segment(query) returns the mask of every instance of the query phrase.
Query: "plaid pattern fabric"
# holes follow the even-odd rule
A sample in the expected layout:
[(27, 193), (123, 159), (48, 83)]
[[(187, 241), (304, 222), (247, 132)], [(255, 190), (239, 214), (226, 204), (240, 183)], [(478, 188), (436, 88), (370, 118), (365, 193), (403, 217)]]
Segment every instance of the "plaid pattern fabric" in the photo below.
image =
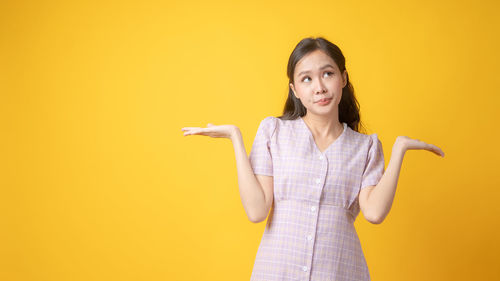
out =
[(250, 281), (297, 280), (318, 280), (353, 281), (370, 280), (369, 272), (358, 236), (353, 224), (360, 211), (358, 199), (359, 192), (362, 188), (377, 184), (385, 171), (384, 157), (381, 143), (376, 134), (367, 135), (356, 132), (342, 122), (344, 129), (342, 133), (325, 151), (321, 152), (314, 141), (312, 133), (301, 117), (295, 120), (283, 120), (270, 116), (262, 120), (256, 134), (249, 157), (251, 165), (255, 174), (273, 176), (274, 188), (274, 200), (256, 256)]

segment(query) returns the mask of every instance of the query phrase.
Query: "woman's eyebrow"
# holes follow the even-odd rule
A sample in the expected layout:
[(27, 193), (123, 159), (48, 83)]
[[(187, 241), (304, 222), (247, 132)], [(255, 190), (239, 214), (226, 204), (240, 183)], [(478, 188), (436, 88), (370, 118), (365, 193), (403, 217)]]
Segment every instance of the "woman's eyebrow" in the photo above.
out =
[[(319, 69), (321, 70), (329, 67), (334, 68), (331, 64), (327, 64), (323, 66)], [(309, 70), (305, 71), (303, 71), (298, 74), (299, 76), (303, 74), (308, 73), (311, 71)]]

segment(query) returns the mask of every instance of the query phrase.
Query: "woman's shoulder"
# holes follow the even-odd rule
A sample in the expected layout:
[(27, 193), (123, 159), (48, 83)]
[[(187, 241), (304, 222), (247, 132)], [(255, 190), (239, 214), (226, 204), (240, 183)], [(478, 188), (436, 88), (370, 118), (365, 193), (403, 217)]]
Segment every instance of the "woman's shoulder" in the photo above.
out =
[(271, 136), (275, 133), (274, 132), (279, 125), (278, 124), (278, 118), (277, 118), (273, 116), (267, 116), (260, 121), (259, 128), (258, 130), (262, 130), (263, 131), (267, 134)]
[(273, 116), (268, 116), (266, 117), (260, 121), (260, 125), (259, 126), (267, 128), (274, 127), (276, 126), (277, 118)]
[(348, 127), (349, 133), (350, 136), (351, 134), (351, 138), (355, 140), (359, 143), (370, 145), (374, 142), (375, 142), (379, 141), (378, 134), (376, 133), (367, 134), (355, 131)]
[(272, 116), (268, 116), (263, 119), (262, 119), (261, 123), (270, 124), (274, 125), (275, 126), (283, 125), (288, 123), (294, 120), (284, 120), (278, 117)]
[(276, 132), (281, 132), (281, 134), (291, 133), (294, 134), (296, 130), (297, 132), (298, 127), (297, 123), (298, 119), (282, 119), (278, 117), (272, 116), (267, 116), (261, 120), (260, 125), (262, 127), (272, 135), (276, 134)]
[(292, 125), (297, 123), (298, 119), (283, 119), (279, 117), (272, 116), (268, 116), (263, 119), (262, 118), (261, 124), (263, 124), (268, 127), (277, 128), (283, 128), (281, 129), (289, 128), (291, 129), (296, 128)]
[(261, 122), (268, 123), (274, 123), (278, 120), (275, 119), (279, 119), (273, 116), (268, 116), (264, 118), (264, 120), (263, 118)]

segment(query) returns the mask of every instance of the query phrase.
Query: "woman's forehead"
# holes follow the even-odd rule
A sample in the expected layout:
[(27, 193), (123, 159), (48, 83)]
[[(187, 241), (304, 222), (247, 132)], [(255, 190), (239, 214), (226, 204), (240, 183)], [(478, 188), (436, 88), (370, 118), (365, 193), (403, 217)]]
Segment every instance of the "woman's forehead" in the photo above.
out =
[(325, 68), (330, 67), (335, 68), (333, 69), (338, 69), (338, 67), (333, 59), (322, 51), (316, 50), (306, 55), (302, 58), (299, 61), (296, 65), (295, 70), (296, 73), (299, 74), (306, 72), (308, 72), (325, 69)]

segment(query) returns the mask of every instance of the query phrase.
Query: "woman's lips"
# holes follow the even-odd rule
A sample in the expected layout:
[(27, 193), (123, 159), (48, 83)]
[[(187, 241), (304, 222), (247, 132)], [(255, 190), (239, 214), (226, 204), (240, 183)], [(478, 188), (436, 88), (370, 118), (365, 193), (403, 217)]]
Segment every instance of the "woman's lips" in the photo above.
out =
[(323, 102), (330, 99), (331, 98), (325, 98), (318, 101), (319, 102)]
[(322, 99), (316, 102), (319, 103), (321, 105), (323, 105), (328, 104), (331, 100), (333, 98), (326, 98)]

